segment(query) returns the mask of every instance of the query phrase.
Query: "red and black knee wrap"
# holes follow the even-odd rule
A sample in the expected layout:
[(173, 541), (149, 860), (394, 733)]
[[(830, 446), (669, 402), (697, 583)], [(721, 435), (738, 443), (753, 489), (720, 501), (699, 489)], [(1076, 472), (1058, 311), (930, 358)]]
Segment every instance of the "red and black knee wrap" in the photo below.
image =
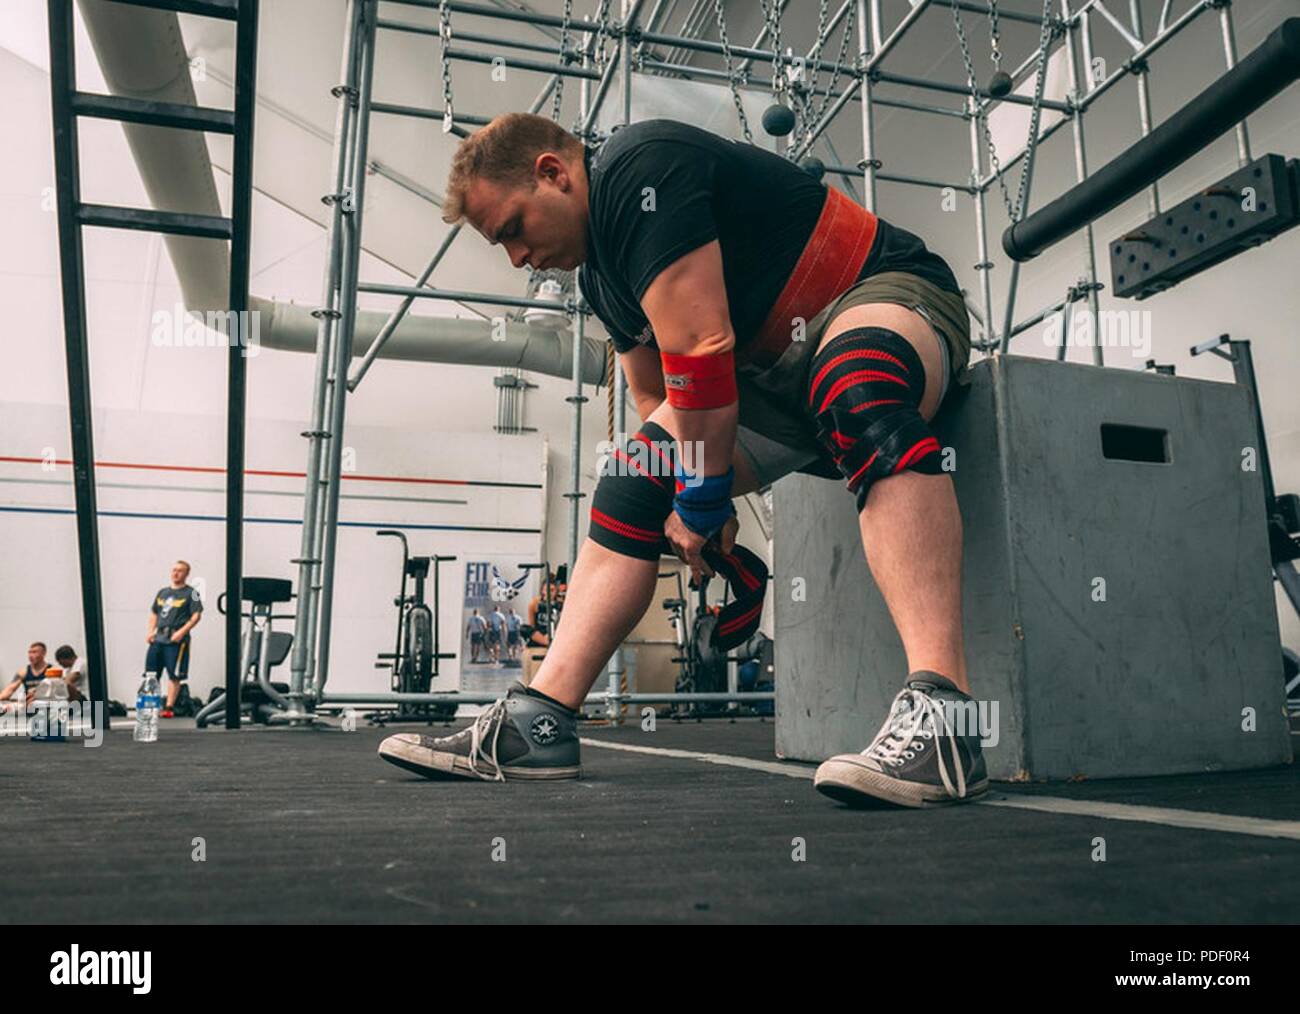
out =
[[(615, 448), (605, 460), (592, 502), (589, 536), (596, 543), (620, 555), (654, 561), (672, 551), (664, 535), (664, 523), (672, 511), (676, 484), (676, 446), (668, 431), (649, 422), (623, 446)], [(709, 542), (700, 554), (729, 585), (732, 600), (720, 610), (714, 641), (725, 651), (745, 641), (757, 630), (768, 581), (768, 570), (762, 559), (738, 544), (727, 554)]]
[(819, 351), (813, 361), (808, 395), (810, 410), (817, 423), (819, 435), (856, 496), (859, 510), (863, 509), (872, 482), (907, 469), (926, 474), (941, 474), (941, 446), (918, 411), (925, 389), (924, 364), (910, 343), (895, 331), (878, 327), (862, 327), (843, 332)]
[(670, 550), (664, 535), (664, 523), (672, 510), (675, 491), (676, 448), (672, 435), (655, 423), (646, 423), (641, 430), (606, 458), (592, 501), (589, 536), (593, 541), (618, 554), (645, 560), (656, 560)]

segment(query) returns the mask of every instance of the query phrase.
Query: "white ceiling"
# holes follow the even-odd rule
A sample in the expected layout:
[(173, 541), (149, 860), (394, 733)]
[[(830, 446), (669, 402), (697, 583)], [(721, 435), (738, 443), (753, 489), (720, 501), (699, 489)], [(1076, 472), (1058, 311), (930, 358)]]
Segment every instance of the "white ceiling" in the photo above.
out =
[[(263, 0), (260, 33), (255, 180), (259, 189), (321, 225), (326, 219), (320, 197), (329, 190), (332, 136), (337, 104), (329, 89), (339, 81), (344, 22), (341, 0)], [(374, 255), (411, 275), (419, 273), (446, 233), (436, 207), (456, 138), (442, 133), (436, 121), (376, 114), (372, 120), (364, 229), (365, 245)], [(376, 100), (425, 107), (442, 107), (437, 38), (385, 30), (379, 33), (374, 91)], [(528, 107), (548, 78), (543, 74), (507, 67), (504, 81), (494, 81), (490, 65), (458, 62), (451, 66), (456, 110), (485, 116)], [(466, 230), (433, 279), (437, 286), (478, 291), (522, 292), (525, 280), (498, 251), (490, 251), (478, 236)], [(229, 107), (233, 33), (230, 25), (184, 15), (182, 28), (191, 56), (203, 60), (207, 78), (196, 81), (200, 103)], [(933, 76), (943, 64), (950, 80), (961, 80), (950, 13), (945, 8), (926, 15), (895, 56), (901, 73)], [(543, 43), (553, 42), (557, 32), (520, 23), (455, 14), (452, 25), (460, 30)], [(815, 36), (817, 0), (791, 0), (782, 23), (782, 46), (805, 52)], [(730, 0), (728, 29), (734, 44), (753, 44), (761, 23), (758, 3)], [(842, 162), (856, 161), (862, 153), (856, 104), (850, 105), (830, 134)], [(388, 0), (381, 4), (381, 18), (436, 26), (437, 11)], [(1020, 54), (1034, 41), (1029, 30), (1007, 22), (1004, 46)], [(665, 31), (678, 32), (692, 3), (669, 0)], [(578, 114), (578, 82), (569, 78), (561, 121), (571, 124)], [(229, 166), (229, 141), (210, 137), (215, 164), (223, 169)], [(908, 9), (905, 0), (885, 0), (886, 22), (893, 23)], [(687, 52), (685, 62), (721, 68), (719, 57)], [(987, 32), (976, 15), (966, 15), (972, 39), (986, 39)], [(535, 0), (530, 9), (559, 14), (562, 0)], [(576, 0), (575, 15), (594, 14), (597, 0)], [(895, 111), (882, 110), (877, 130), (885, 131)], [(1035, 0), (1019, 0), (1003, 9), (1036, 7)], [(703, 37), (717, 39), (716, 25), (710, 20)], [(525, 56), (546, 61), (544, 53)]]

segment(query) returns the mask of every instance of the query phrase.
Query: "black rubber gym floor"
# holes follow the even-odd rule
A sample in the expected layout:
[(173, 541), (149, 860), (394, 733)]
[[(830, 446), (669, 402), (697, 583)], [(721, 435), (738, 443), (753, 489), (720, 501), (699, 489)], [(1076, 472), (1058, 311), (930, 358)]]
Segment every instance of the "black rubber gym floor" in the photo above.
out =
[[(776, 760), (772, 722), (748, 719), (624, 727), (584, 726), (583, 780), (553, 783), (443, 783), (424, 780), (378, 760), (375, 747), (388, 732), (423, 728), (195, 730), (189, 721), (164, 721), (157, 744), (135, 744), (126, 728), (113, 731), (99, 749), (0, 738), (0, 807), (12, 876), (5, 877), (2, 923), (291, 922), (777, 922), (1284, 923), (1300, 909), (1300, 801), (1296, 766), (1243, 773), (1042, 785), (996, 785), (988, 803), (923, 811), (846, 809), (812, 790), (811, 767)], [(764, 762), (756, 770), (710, 760), (700, 753)], [(1084, 807), (1081, 814), (1020, 806), (1062, 807), (1061, 799)]]

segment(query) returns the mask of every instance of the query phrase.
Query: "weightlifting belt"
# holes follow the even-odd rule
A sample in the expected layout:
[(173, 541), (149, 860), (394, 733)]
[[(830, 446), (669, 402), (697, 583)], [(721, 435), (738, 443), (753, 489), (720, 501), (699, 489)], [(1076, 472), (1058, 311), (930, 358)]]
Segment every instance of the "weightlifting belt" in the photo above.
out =
[(783, 289), (753, 340), (736, 354), (739, 361), (765, 367), (773, 366), (792, 341), (793, 320), (797, 317), (807, 322), (857, 281), (872, 247), (877, 231), (877, 217), (833, 187), (827, 187), (827, 196), (817, 223)]

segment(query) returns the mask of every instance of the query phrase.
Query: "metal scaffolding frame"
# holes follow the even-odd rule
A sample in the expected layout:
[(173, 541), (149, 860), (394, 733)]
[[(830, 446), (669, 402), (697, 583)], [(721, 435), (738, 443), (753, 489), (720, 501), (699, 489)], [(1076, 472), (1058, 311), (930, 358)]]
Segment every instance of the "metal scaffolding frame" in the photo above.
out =
[[(772, 82), (749, 77), (752, 62), (780, 68), (791, 57), (766, 48), (767, 25), (751, 47), (729, 47), (743, 61), (733, 74), (646, 56), (647, 44), (673, 48), (666, 54), (725, 53), (720, 42), (654, 31), (665, 1), (658, 0), (642, 25), (643, 0), (622, 0), (621, 17), (598, 28), (616, 47), (601, 66), (595, 60), (595, 22), (570, 23), (558, 16), (461, 0), (382, 0), (389, 4), (421, 8), (454, 17), (529, 24), (554, 39), (553, 28), (572, 28), (580, 39), (566, 48), (484, 34), (416, 25), (378, 16), (379, 0), (347, 0), (346, 37), (336, 119), (328, 260), (320, 309), (315, 378), (301, 547), (297, 620), (288, 711), (281, 718), (292, 723), (310, 722), (317, 705), (435, 702), (488, 703), (493, 696), (458, 694), (326, 694), (341, 454), (346, 394), (358, 385), (380, 349), (416, 298), (555, 310), (555, 303), (509, 295), (428, 288), (429, 278), (460, 230), (452, 230), (413, 287), (362, 283), (358, 277), (367, 144), (371, 114), (443, 119), (449, 131), (463, 137), (490, 117), (372, 101), (376, 30), (440, 35), (447, 61), (489, 63), (501, 59), (501, 49), (552, 55), (554, 60), (510, 56), (509, 66), (551, 75), (532, 107), (538, 110), (561, 78), (576, 78), (582, 87), (577, 134), (591, 141), (596, 120), (618, 74), (622, 123), (630, 122), (633, 68), (686, 78), (771, 87)], [(1018, 216), (1027, 213), (1037, 146), (1067, 124), (1071, 126), (1077, 183), (1088, 178), (1083, 113), (1130, 73), (1138, 78), (1138, 119), (1143, 138), (1152, 133), (1148, 58), (1203, 14), (1218, 10), (1227, 69), (1237, 64), (1231, 0), (1193, 0), (1183, 14), (1173, 17), (1174, 0), (1164, 1), (1155, 33), (1145, 33), (1138, 0), (1130, 0), (1127, 25), (1101, 0), (1060, 0), (1047, 37), (1048, 55), (1064, 46), (1072, 90), (1065, 102), (1037, 98), (1041, 107), (1063, 115), (995, 168), (985, 168), (981, 122), (1003, 102), (1034, 106), (1036, 99), (1014, 92), (998, 99), (972, 83), (947, 83), (886, 71), (881, 65), (931, 9), (989, 15), (989, 5), (965, 0), (912, 0), (913, 8), (891, 29), (884, 24), (881, 0), (845, 0), (808, 52), (807, 67), (832, 71), (832, 64), (813, 58), (856, 3), (857, 63), (840, 71), (850, 79), (829, 104), (788, 155), (803, 158), (851, 101), (859, 105), (864, 157), (855, 166), (827, 165), (825, 171), (849, 179), (860, 177), (868, 210), (875, 211), (877, 181), (966, 192), (974, 201), (979, 293), (971, 312), (980, 325), (979, 350), (1006, 352), (1013, 337), (1084, 299), (1096, 314), (1099, 292), (1092, 222), (1082, 225), (1084, 274), (1068, 286), (1061, 299), (1015, 322), (1020, 260), (1014, 261), (998, 330), (990, 274), (986, 194), (1022, 160), (1029, 160)], [(874, 114), (879, 106), (967, 122), (972, 160), (966, 183), (885, 171), (874, 150)], [(405, 297), (352, 375), (348, 376), (359, 292), (387, 293)], [(622, 652), (611, 661), (609, 691), (587, 698), (617, 714), (621, 704), (646, 701), (761, 701), (772, 694), (627, 694), (621, 690)], [(1092, 65), (1094, 23), (1100, 19), (1133, 51), (1118, 69), (1097, 83), (1080, 70)], [(577, 554), (582, 385), (578, 341), (574, 355), (573, 431), (569, 555), (571, 565)], [(960, 109), (877, 94), (890, 85), (965, 97)], [(572, 299), (565, 304), (576, 339), (581, 339), (587, 307)], [(1030, 78), (1038, 64), (1037, 48), (1011, 74), (1016, 87)], [(1243, 121), (1236, 126), (1239, 164), (1251, 161), (1248, 131)], [(1040, 16), (1000, 9), (1001, 19), (1042, 26)], [(707, 5), (698, 0), (685, 20), (693, 32), (708, 25), (695, 15)], [(1158, 212), (1160, 196), (1154, 180), (1148, 188), (1150, 206)], [(489, 43), (496, 52), (468, 48), (461, 43)], [(1103, 365), (1102, 346), (1095, 343), (1092, 361)], [(621, 395), (616, 430), (623, 432)], [(620, 370), (613, 381), (624, 389)]]

